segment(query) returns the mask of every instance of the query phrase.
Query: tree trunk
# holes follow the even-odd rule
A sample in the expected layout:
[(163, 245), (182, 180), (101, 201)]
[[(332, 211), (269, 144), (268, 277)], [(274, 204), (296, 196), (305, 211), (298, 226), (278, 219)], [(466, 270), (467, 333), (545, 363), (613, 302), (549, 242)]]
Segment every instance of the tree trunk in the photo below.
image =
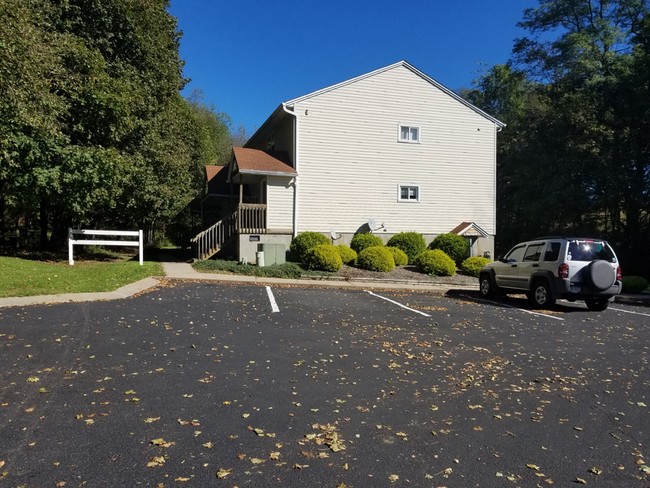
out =
[(40, 237), (40, 249), (45, 250), (48, 246), (48, 222), (47, 203), (45, 198), (41, 198), (40, 204), (39, 215)]

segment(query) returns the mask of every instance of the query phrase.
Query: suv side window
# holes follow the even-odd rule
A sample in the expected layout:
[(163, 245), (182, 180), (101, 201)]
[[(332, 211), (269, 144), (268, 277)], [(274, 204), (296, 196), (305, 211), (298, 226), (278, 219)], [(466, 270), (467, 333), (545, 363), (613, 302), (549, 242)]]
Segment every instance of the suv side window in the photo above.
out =
[(561, 247), (562, 243), (560, 242), (549, 242), (547, 246), (544, 256), (544, 261), (554, 262), (558, 260)]
[(509, 262), (521, 262), (523, 259), (525, 247), (525, 245), (524, 245), (513, 248), (508, 254), (507, 254), (504, 261)]
[(544, 244), (542, 243), (540, 244), (531, 244), (527, 249), (523, 261), (534, 262), (539, 261)]

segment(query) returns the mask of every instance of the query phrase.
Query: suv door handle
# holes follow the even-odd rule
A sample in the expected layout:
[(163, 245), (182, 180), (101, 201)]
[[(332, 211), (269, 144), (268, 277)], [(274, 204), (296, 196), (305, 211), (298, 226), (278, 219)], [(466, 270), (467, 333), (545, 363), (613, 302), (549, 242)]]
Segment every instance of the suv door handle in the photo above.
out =
[(517, 264), (512, 264), (511, 267), (513, 267), (513, 268), (517, 267)]
[(533, 264), (532, 267), (539, 267), (539, 264)]

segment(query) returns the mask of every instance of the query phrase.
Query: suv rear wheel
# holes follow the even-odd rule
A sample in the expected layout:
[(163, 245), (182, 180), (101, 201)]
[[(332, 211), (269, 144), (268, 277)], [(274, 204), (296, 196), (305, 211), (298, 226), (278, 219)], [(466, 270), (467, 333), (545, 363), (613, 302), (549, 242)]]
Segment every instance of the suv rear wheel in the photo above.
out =
[(585, 302), (589, 310), (594, 311), (603, 311), (607, 309), (609, 304), (609, 298), (590, 298), (585, 300)]
[(553, 296), (548, 283), (544, 280), (536, 280), (533, 284), (529, 293), (528, 292), (528, 297), (532, 303), (536, 308), (549, 307), (553, 306), (555, 303), (555, 299)]

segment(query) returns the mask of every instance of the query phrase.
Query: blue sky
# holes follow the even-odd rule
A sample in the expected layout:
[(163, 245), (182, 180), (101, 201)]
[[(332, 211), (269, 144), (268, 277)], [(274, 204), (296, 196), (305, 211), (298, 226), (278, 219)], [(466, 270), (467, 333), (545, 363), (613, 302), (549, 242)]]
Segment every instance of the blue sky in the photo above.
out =
[(180, 51), (185, 64), (184, 75), (192, 79), (183, 93), (198, 89), (203, 92), (205, 102), (231, 117), (234, 129), (243, 124), (250, 136), (281, 102), (288, 100), (397, 62), (405, 60), (452, 90), (468, 87), (489, 66), (506, 62), (510, 56), (514, 39), (526, 34), (515, 26), (522, 17), (523, 9), (539, 4), (536, 0), (258, 0), (171, 0), (169, 12), (178, 19), (179, 28), (183, 33)]

